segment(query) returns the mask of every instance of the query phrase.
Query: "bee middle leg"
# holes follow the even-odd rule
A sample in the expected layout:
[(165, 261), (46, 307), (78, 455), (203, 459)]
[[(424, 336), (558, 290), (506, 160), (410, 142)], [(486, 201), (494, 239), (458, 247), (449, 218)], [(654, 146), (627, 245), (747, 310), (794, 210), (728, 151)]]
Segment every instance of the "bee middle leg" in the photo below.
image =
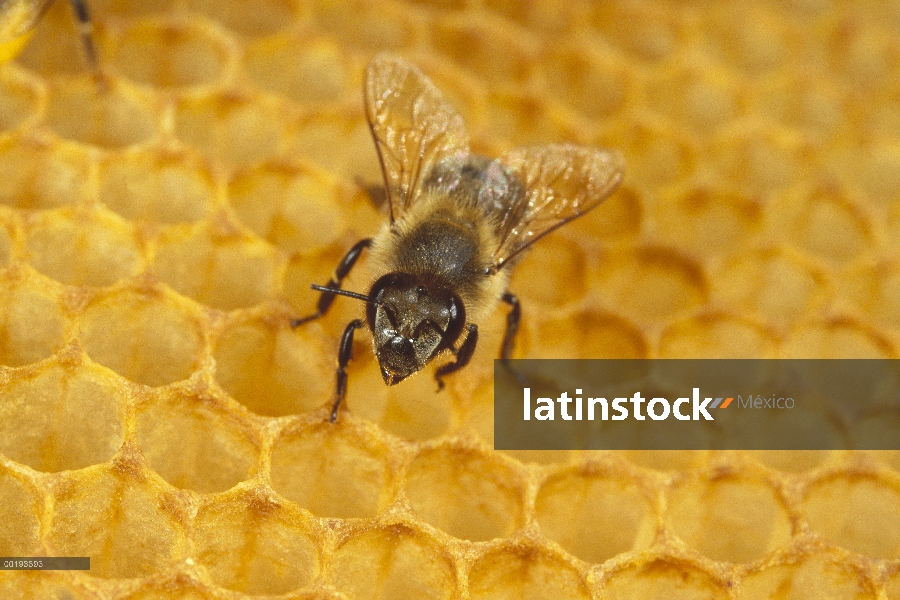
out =
[(435, 378), (438, 384), (438, 392), (444, 388), (443, 377), (452, 373), (467, 365), (473, 355), (476, 345), (478, 337), (478, 330), (477, 325), (471, 323), (467, 325), (467, 333), (465, 339), (458, 349), (452, 349), (457, 359), (453, 362), (445, 364), (438, 368), (435, 373)]
[[(334, 275), (328, 282), (325, 287), (332, 289), (340, 289), (342, 281), (349, 273), (361, 254), (363, 250), (371, 246), (372, 238), (366, 238), (356, 243), (345, 255), (335, 270)], [(290, 326), (295, 328), (300, 325), (309, 321), (316, 319), (325, 315), (329, 309), (335, 298), (335, 294), (326, 292), (322, 292), (319, 299), (316, 312), (308, 316), (292, 320)]]
[(501, 359), (506, 363), (511, 357), (514, 345), (515, 339), (521, 319), (521, 306), (517, 296), (507, 292), (502, 295), (502, 300), (511, 306), (510, 311), (507, 316), (507, 322), (501, 349)]
[(355, 330), (363, 326), (363, 321), (360, 319), (355, 319), (348, 324), (342, 336), (339, 348), (338, 357), (338, 363), (336, 383), (336, 399), (334, 403), (330, 414), (329, 421), (334, 424), (337, 420), (338, 410), (346, 394), (347, 386), (347, 377), (346, 368), (353, 356), (353, 339)]
[(507, 322), (501, 349), (500, 358), (503, 365), (507, 370), (511, 374), (523, 385), (526, 383), (526, 378), (512, 367), (509, 361), (511, 360), (516, 335), (518, 330), (521, 319), (521, 306), (517, 297), (509, 292), (505, 292), (501, 299), (511, 307), (510, 311), (507, 315)]

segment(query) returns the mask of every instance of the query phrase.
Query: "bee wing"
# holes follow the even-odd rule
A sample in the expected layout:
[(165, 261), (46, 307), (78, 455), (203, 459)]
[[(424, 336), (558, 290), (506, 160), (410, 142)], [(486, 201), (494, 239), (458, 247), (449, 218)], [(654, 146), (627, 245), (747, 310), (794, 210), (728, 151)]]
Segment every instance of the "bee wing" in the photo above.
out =
[(422, 185), (438, 160), (457, 158), (461, 160), (470, 153), (468, 135), (462, 118), (427, 77), (419, 70), (398, 56), (387, 54), (378, 54), (367, 67), (365, 86), (365, 105), (367, 118), (379, 156), (391, 210), (391, 222), (395, 221), (414, 204), (420, 193)]
[(616, 150), (589, 148), (567, 144), (556, 144), (515, 149), (506, 154), (501, 160), (523, 183), (524, 193), (516, 195), (506, 207), (495, 213), (498, 218), (497, 228), (499, 244), (494, 256), (496, 268), (501, 268), (520, 252), (551, 231), (592, 209), (612, 194), (622, 181), (624, 174), (624, 157)]

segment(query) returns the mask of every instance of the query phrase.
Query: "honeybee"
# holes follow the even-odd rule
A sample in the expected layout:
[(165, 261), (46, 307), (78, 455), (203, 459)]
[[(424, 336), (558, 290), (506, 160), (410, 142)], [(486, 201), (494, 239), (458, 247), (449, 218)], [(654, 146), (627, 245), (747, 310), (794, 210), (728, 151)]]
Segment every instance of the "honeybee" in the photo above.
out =
[[(366, 318), (384, 382), (393, 386), (420, 370), (442, 353), (454, 358), (434, 371), (439, 390), (444, 378), (469, 363), (478, 339), (478, 324), (502, 301), (510, 306), (500, 354), (503, 360), (510, 358), (521, 315), (519, 300), (507, 290), (511, 267), (536, 240), (598, 205), (616, 189), (624, 176), (624, 159), (619, 151), (560, 144), (514, 149), (496, 161), (470, 154), (468, 135), (462, 118), (422, 72), (398, 56), (382, 53), (373, 59), (366, 70), (364, 90), (365, 110), (380, 161), (390, 210), (390, 222), (373, 238), (364, 239), (350, 248), (326, 286), (311, 286), (322, 293), (314, 314), (292, 321), (294, 327), (325, 315), (337, 294), (366, 302)], [(347, 388), (346, 367), (351, 359), (354, 333), (365, 321), (356, 318), (347, 325), (339, 344), (336, 393), (329, 421), (335, 422)], [(367, 247), (378, 275), (366, 295), (339, 289), (342, 282)]]
[[(30, 39), (36, 25), (53, 0), (0, 0), (0, 64), (4, 63), (15, 58), (21, 51)], [(84, 0), (69, 0), (78, 21), (79, 32), (88, 62), (92, 71), (96, 74), (98, 70), (97, 54), (93, 40), (92, 22)]]

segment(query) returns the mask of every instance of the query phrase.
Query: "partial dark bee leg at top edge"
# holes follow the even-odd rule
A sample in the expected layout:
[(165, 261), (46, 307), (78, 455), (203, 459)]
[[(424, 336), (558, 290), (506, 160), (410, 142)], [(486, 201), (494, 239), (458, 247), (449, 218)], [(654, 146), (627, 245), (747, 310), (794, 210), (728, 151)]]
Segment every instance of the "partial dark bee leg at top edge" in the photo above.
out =
[(517, 296), (507, 292), (502, 295), (502, 300), (511, 306), (510, 311), (507, 316), (507, 322), (501, 349), (500, 357), (503, 365), (520, 383), (524, 384), (526, 380), (524, 376), (512, 368), (509, 362), (512, 355), (515, 339), (521, 319), (521, 306)]
[(338, 364), (336, 384), (336, 399), (333, 405), (329, 420), (332, 424), (336, 422), (339, 408), (346, 394), (347, 386), (347, 379), (346, 368), (353, 355), (353, 340), (355, 329), (362, 327), (364, 323), (361, 319), (356, 319), (348, 324), (342, 336), (339, 348), (338, 359)]
[(445, 387), (442, 378), (460, 369), (468, 364), (474, 352), (478, 337), (478, 330), (477, 325), (471, 323), (467, 325), (467, 333), (465, 339), (458, 349), (452, 349), (456, 357), (456, 361), (440, 366), (435, 373), (435, 378), (438, 384), (438, 392)]
[[(348, 274), (362, 253), (363, 249), (370, 247), (372, 242), (372, 238), (366, 238), (356, 243), (345, 255), (335, 270), (334, 277), (329, 280), (325, 287), (333, 289), (340, 289), (342, 281)], [(308, 316), (292, 320), (291, 326), (296, 327), (306, 322), (316, 319), (325, 315), (329, 309), (335, 298), (334, 294), (322, 292), (319, 299), (316, 312)]]
[(81, 38), (89, 68), (95, 75), (99, 75), (99, 65), (97, 52), (94, 39), (93, 23), (86, 4), (84, 0), (69, 0), (78, 21), (79, 34)]

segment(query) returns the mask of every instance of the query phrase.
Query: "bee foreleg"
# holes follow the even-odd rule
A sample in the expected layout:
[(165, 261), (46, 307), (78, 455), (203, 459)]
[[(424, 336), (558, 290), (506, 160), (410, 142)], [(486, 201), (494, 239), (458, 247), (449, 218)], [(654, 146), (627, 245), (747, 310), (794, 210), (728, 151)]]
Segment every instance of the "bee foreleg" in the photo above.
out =
[(350, 322), (345, 329), (340, 342), (338, 357), (338, 364), (336, 384), (336, 399), (333, 405), (329, 420), (332, 424), (336, 422), (339, 408), (346, 394), (347, 384), (347, 379), (346, 368), (353, 355), (353, 339), (355, 329), (362, 327), (364, 322), (360, 319), (357, 319)]
[[(371, 246), (372, 238), (366, 238), (356, 243), (345, 255), (337, 267), (332, 278), (328, 282), (325, 287), (332, 289), (340, 289), (343, 279), (347, 276), (365, 248)], [(292, 320), (291, 327), (296, 327), (306, 322), (316, 319), (325, 315), (329, 309), (335, 298), (335, 294), (326, 292), (322, 292), (319, 299), (316, 312), (308, 316)]]
[(438, 392), (445, 386), (441, 378), (460, 369), (466, 365), (470, 361), (475, 349), (478, 337), (478, 330), (477, 325), (471, 323), (467, 325), (467, 332), (466, 337), (462, 344), (458, 348), (453, 350), (456, 356), (456, 361), (442, 365), (436, 370), (435, 377), (438, 384)]

